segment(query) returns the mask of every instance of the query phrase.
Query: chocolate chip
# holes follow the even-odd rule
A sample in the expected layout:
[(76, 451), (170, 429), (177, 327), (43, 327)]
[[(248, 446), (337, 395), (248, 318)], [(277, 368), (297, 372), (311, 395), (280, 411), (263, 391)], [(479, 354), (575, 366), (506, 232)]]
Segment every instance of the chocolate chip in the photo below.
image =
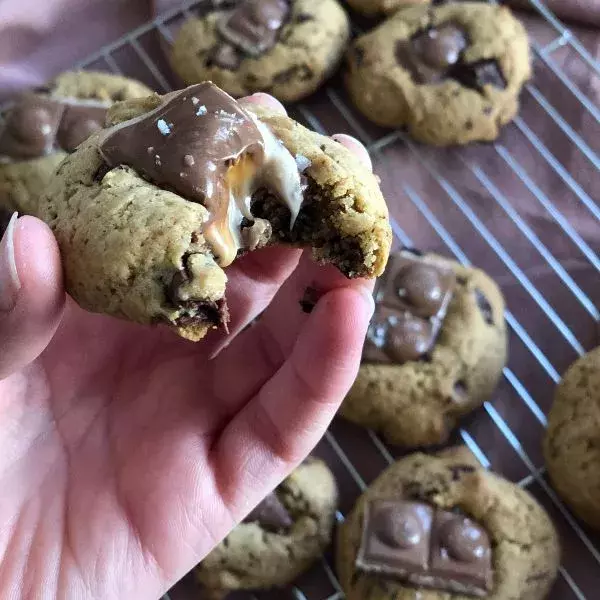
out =
[(310, 286), (305, 289), (303, 297), (299, 302), (300, 305), (304, 313), (310, 314), (313, 310), (317, 303), (319, 299), (323, 296), (324, 292), (316, 288)]
[(111, 169), (111, 168), (107, 163), (103, 162), (97, 170), (95, 174), (93, 176), (93, 181), (98, 182), (100, 182)]
[(494, 109), (490, 106), (485, 106), (482, 111), (484, 115), (488, 116), (492, 114), (493, 110)]
[(465, 122), (465, 129), (469, 131), (473, 129), (474, 128), (474, 124), (472, 120), (470, 119)]
[(183, 303), (182, 307), (194, 314), (186, 314), (182, 315), (175, 320), (175, 325), (183, 327), (200, 324), (209, 323), (216, 326), (222, 325), (226, 327), (229, 320), (229, 311), (225, 299), (222, 299), (216, 302), (210, 301), (194, 301)]
[(170, 283), (167, 289), (166, 294), (169, 299), (175, 306), (179, 306), (180, 302), (179, 293), (179, 289), (183, 283), (184, 283), (188, 280), (188, 276), (185, 270), (182, 269), (176, 273), (172, 278)]
[(306, 65), (296, 65), (278, 73), (274, 76), (273, 81), (279, 84), (286, 83), (295, 79), (302, 81), (308, 80), (312, 78), (313, 74), (309, 67)]
[(303, 23), (314, 20), (314, 18), (312, 15), (305, 13), (301, 13), (296, 16), (295, 21), (297, 23)]
[(477, 305), (480, 310), (485, 321), (489, 325), (494, 325), (493, 310), (488, 300), (481, 290), (477, 288), (475, 291)]
[(499, 89), (506, 89), (506, 81), (501, 71), (497, 61), (494, 59), (486, 59), (474, 63), (466, 64), (461, 62), (454, 66), (449, 72), (449, 76), (457, 80), (466, 87), (482, 93), (485, 85), (491, 85)]
[(357, 65), (358, 66), (362, 65), (364, 61), (365, 53), (365, 49), (361, 46), (357, 45), (353, 47), (352, 52), (355, 61)]
[(230, 44), (222, 43), (215, 47), (210, 54), (206, 63), (207, 67), (217, 66), (217, 67), (228, 70), (234, 70), (238, 68), (241, 62), (242, 58), (237, 49)]
[(468, 398), (468, 390), (466, 382), (463, 380), (459, 380), (455, 382), (453, 389), (455, 397), (454, 399), (459, 403), (461, 403)]
[(471, 465), (453, 465), (448, 468), (451, 472), (453, 481), (458, 481), (461, 477), (462, 474), (468, 473), (472, 473), (476, 471), (475, 467)]
[(124, 101), (126, 97), (125, 91), (123, 90), (119, 90), (113, 94), (112, 97), (113, 101), (117, 102), (120, 101)]

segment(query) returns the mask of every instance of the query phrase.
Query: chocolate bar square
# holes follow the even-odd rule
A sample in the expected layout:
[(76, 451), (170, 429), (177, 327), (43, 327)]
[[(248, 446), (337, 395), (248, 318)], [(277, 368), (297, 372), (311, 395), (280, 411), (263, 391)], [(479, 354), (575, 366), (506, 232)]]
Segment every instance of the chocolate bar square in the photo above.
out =
[(433, 509), (429, 506), (421, 503), (386, 500), (376, 500), (368, 503), (365, 507), (362, 541), (356, 560), (357, 568), (368, 573), (380, 573), (404, 578), (414, 572), (427, 571), (429, 560), (430, 536), (433, 514)]
[(486, 596), (492, 585), (491, 545), (488, 533), (478, 524), (463, 514), (446, 511), (437, 511), (434, 517), (431, 538), (431, 551), (430, 574), (437, 579), (440, 589), (481, 597)]

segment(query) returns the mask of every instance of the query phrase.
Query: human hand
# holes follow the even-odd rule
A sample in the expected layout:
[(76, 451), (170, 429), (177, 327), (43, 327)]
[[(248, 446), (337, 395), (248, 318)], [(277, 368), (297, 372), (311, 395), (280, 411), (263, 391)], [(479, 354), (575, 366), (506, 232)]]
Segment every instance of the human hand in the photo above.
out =
[[(230, 334), (215, 333), (196, 346), (161, 328), (150, 328), (83, 311), (64, 293), (58, 247), (48, 227), (30, 216), (11, 221), (0, 248), (0, 596), (15, 598), (157, 598), (209, 552), (244, 516), (302, 460), (320, 439), (355, 377), (368, 322), (373, 312), (372, 283), (348, 280), (331, 267), (319, 267), (298, 250), (272, 247), (243, 257), (228, 269), (228, 301), (232, 315)], [(325, 292), (310, 315), (302, 312), (298, 303), (309, 285)], [(364, 148), (350, 138), (338, 138), (368, 162)], [(273, 98), (257, 95), (246, 101), (264, 102), (283, 110)], [(260, 321), (245, 328), (261, 312)]]

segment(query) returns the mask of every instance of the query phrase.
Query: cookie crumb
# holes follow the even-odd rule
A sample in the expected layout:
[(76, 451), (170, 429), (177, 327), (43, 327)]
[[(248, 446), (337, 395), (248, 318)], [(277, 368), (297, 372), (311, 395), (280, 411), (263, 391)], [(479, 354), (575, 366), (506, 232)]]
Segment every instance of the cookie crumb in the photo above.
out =
[(309, 314), (312, 312), (318, 301), (324, 294), (325, 292), (314, 287), (308, 286), (305, 290), (303, 297), (299, 302), (300, 305), (303, 312)]

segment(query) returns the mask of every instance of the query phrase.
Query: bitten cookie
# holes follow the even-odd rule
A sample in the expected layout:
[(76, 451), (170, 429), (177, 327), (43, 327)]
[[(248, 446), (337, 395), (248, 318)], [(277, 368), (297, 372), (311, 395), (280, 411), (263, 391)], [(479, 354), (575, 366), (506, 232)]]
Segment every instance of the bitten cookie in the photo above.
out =
[(146, 324), (165, 322), (187, 339), (198, 340), (211, 328), (227, 325), (228, 316), (225, 292), (227, 277), (225, 269), (241, 253), (278, 242), (313, 248), (315, 260), (335, 264), (347, 277), (374, 277), (383, 272), (392, 240), (386, 206), (375, 177), (349, 150), (333, 140), (307, 130), (293, 120), (253, 105), (242, 106), (214, 85), (206, 82), (162, 97), (156, 95), (143, 100), (121, 103), (109, 112), (111, 127), (93, 135), (62, 163), (35, 212), (52, 227), (61, 249), (67, 290), (82, 307)]
[(31, 213), (40, 194), (46, 189), (57, 167), (67, 154), (71, 152), (92, 133), (103, 126), (107, 109), (113, 102), (146, 96), (152, 93), (150, 89), (138, 82), (124, 77), (101, 73), (77, 71), (63, 73), (46, 86), (24, 94), (17, 98), (0, 123), (0, 203), (7, 209)]
[(358, 38), (348, 53), (348, 67), (345, 79), (349, 93), (359, 110), (369, 119), (380, 125), (394, 127), (406, 127), (412, 136), (421, 141), (440, 146), (496, 139), (502, 125), (512, 120), (518, 110), (520, 89), (531, 74), (529, 46), (525, 29), (506, 7), (472, 2), (461, 2), (436, 7), (418, 6), (401, 11), (371, 32)]
[(465, 600), (469, 597), (479, 597), (491, 600), (542, 600), (549, 591), (558, 569), (559, 553), (557, 534), (548, 516), (530, 494), (516, 485), (482, 469), (465, 448), (456, 448), (437, 455), (412, 454), (391, 465), (362, 495), (338, 531), (336, 564), (340, 581), (347, 600), (413, 600)]
[(565, 374), (556, 392), (553, 405), (549, 414), (548, 425), (544, 446), (544, 452), (549, 475), (555, 488), (578, 516), (594, 528), (600, 530), (600, 348), (597, 348), (576, 361)]
[(245, 0), (232, 10), (215, 10), (198, 19), (190, 19), (183, 26), (175, 40), (171, 56), (171, 65), (187, 84), (210, 80), (234, 96), (239, 97), (260, 91), (269, 93), (283, 101), (296, 101), (315, 91), (332, 73), (340, 61), (350, 36), (349, 20), (337, 0)]
[(436, 255), (422, 255), (413, 249), (391, 254), (384, 276), (378, 281), (375, 293), (376, 311), (369, 328), (363, 352), (363, 360), (357, 379), (342, 406), (341, 415), (358, 424), (380, 431), (388, 442), (406, 447), (419, 447), (444, 443), (460, 418), (478, 407), (492, 395), (506, 361), (507, 347), (503, 297), (496, 284), (482, 271)]
[(332, 474), (326, 465), (320, 460), (309, 458), (300, 466), (272, 493), (195, 568), (194, 575), (203, 588), (207, 599), (218, 600), (233, 590), (252, 590), (282, 587), (289, 584), (319, 558), (330, 542), (337, 501), (337, 488)]

